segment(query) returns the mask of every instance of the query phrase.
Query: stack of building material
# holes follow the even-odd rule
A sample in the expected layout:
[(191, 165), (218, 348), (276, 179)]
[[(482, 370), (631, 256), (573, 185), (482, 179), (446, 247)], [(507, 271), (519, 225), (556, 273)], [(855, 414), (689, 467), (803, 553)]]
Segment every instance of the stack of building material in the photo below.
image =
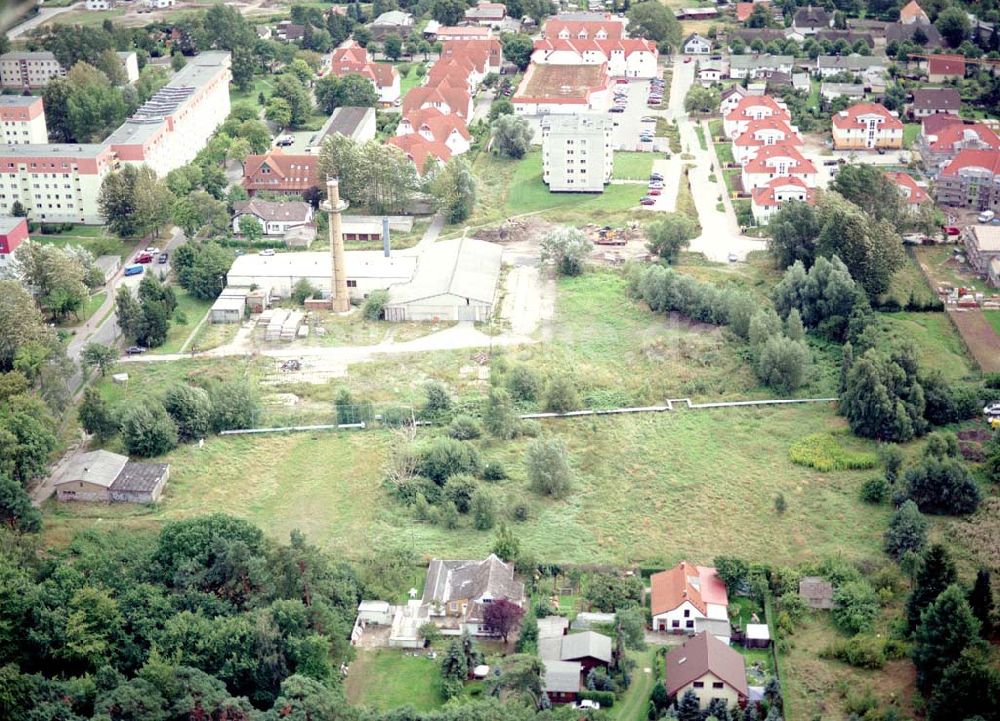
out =
[(303, 317), (303, 313), (299, 311), (293, 311), (287, 316), (282, 325), (280, 332), (280, 339), (287, 342), (294, 340), (297, 334), (298, 328), (302, 321)]
[(289, 311), (284, 309), (276, 309), (273, 314), (267, 326), (265, 337), (265, 341), (276, 341), (282, 336), (282, 329), (289, 315)]

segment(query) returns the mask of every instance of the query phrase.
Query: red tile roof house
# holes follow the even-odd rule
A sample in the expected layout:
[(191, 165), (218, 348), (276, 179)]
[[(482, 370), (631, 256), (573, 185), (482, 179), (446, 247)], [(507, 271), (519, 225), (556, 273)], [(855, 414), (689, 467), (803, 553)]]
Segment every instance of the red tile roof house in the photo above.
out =
[(535, 40), (532, 61), (539, 64), (571, 65), (608, 63), (608, 72), (613, 77), (653, 78), (658, 75), (658, 49), (652, 41), (641, 39), (570, 39), (550, 38)]
[(941, 83), (950, 80), (960, 80), (964, 78), (966, 65), (964, 57), (959, 55), (941, 55), (930, 55), (927, 61), (928, 80), (932, 83)]
[(330, 73), (337, 77), (343, 77), (350, 74), (358, 74), (372, 82), (378, 94), (380, 103), (387, 107), (396, 103), (400, 98), (401, 82), (399, 74), (394, 66), (383, 63), (377, 63), (372, 60), (366, 49), (360, 47), (353, 40), (349, 40), (333, 51), (330, 56), (328, 65)]
[(771, 96), (764, 95), (762, 96), (746, 96), (740, 99), (734, 108), (724, 115), (723, 129), (726, 136), (733, 139), (744, 132), (751, 121), (772, 117), (791, 123), (791, 116), (784, 105)]
[(918, 212), (922, 204), (930, 201), (930, 197), (924, 189), (918, 186), (913, 178), (906, 173), (900, 172), (885, 172), (885, 176), (895, 184), (904, 198), (908, 210), (912, 213)]
[(930, 20), (925, 12), (915, 0), (909, 0), (911, 1), (900, 10), (899, 21), (903, 24), (930, 24)]
[[(481, 40), (454, 40), (443, 43), (439, 59), (431, 68), (428, 74), (427, 86), (434, 86), (445, 78), (464, 81), (469, 91), (474, 91), (488, 74), (500, 72), (502, 65), (502, 47), (496, 38)], [(459, 85), (456, 81), (455, 86)]]
[(790, 176), (799, 179), (809, 187), (816, 187), (817, 175), (814, 164), (802, 156), (794, 147), (782, 145), (762, 147), (754, 158), (743, 167), (741, 178), (744, 190), (749, 192), (758, 187), (766, 185), (773, 179), (785, 176)]
[(832, 129), (833, 147), (837, 150), (857, 150), (883, 148), (888, 149), (897, 149), (902, 147), (904, 126), (897, 116), (878, 103), (859, 103), (834, 115), (832, 119)]
[(21, 243), (29, 239), (27, 219), (22, 217), (0, 216), (0, 270), (2, 270), (9, 261), (12, 253), (19, 247)]
[(733, 140), (732, 149), (734, 160), (742, 165), (755, 157), (758, 150), (762, 147), (776, 145), (789, 145), (797, 147), (802, 145), (802, 139), (796, 129), (785, 121), (776, 117), (768, 117), (749, 122), (745, 130)]
[(398, 148), (415, 164), (418, 174), (422, 175), (429, 170), (428, 160), (436, 161), (431, 165), (444, 165), (452, 156), (450, 149), (443, 142), (428, 140), (420, 134), (413, 133), (404, 135), (398, 135), (387, 140), (388, 144)]
[(966, 208), (979, 212), (989, 210), (1000, 213), (1000, 150), (977, 150), (967, 149), (959, 152), (955, 157), (941, 172), (934, 185), (935, 199), (938, 204)]
[(977, 150), (1000, 150), (1000, 136), (984, 123), (967, 123), (957, 116), (941, 114), (924, 120), (917, 147), (926, 166), (934, 175), (961, 151), (966, 149)]
[(622, 39), (624, 35), (624, 23), (620, 20), (609, 17), (603, 20), (592, 21), (588, 20), (564, 20), (556, 16), (548, 19), (542, 28), (541, 35), (542, 39), (551, 39), (555, 38), (564, 39)]
[(655, 631), (674, 633), (694, 633), (696, 618), (708, 618), (728, 621), (728, 598), (725, 586), (713, 567), (700, 567), (684, 561), (671, 569), (654, 574), (650, 577), (652, 626)]
[(665, 685), (669, 699), (677, 699), (690, 690), (697, 696), (702, 709), (706, 709), (713, 699), (722, 699), (729, 708), (746, 705), (749, 691), (746, 676), (745, 662), (742, 655), (704, 631), (667, 653), (664, 660)]
[(410, 90), (403, 99), (402, 108), (402, 113), (405, 117), (414, 111), (426, 108), (436, 108), (445, 114), (454, 114), (468, 122), (472, 112), (472, 98), (468, 91), (459, 87), (449, 87), (445, 85), (437, 87), (417, 87)]
[(754, 219), (759, 226), (768, 224), (773, 215), (787, 202), (792, 201), (804, 202), (810, 205), (815, 205), (815, 191), (798, 178), (792, 177), (780, 177), (772, 180), (762, 186), (752, 189), (751, 208)]
[(254, 155), (248, 156), (244, 166), (243, 186), (251, 197), (260, 191), (265, 191), (299, 196), (319, 185), (317, 171), (318, 158), (314, 155), (300, 154), (285, 154), (275, 148), (264, 155)]
[(402, 118), (397, 127), (396, 136), (403, 136), (415, 133), (428, 141), (443, 143), (453, 156), (467, 152), (471, 146), (471, 136), (465, 124), (464, 120), (454, 115), (446, 115), (435, 108), (427, 108), (411, 112)]

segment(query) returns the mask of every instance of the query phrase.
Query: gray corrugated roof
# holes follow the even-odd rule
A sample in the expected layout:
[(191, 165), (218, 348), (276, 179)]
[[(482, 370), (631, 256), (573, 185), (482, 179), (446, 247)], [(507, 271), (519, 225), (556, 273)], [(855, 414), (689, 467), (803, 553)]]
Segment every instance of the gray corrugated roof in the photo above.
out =
[(336, 133), (349, 138), (354, 138), (358, 130), (369, 114), (374, 117), (376, 110), (370, 107), (345, 106), (336, 108), (326, 122), (320, 132), (316, 144), (321, 145), (326, 138)]
[(130, 462), (126, 463), (121, 472), (109, 488), (113, 491), (142, 492), (151, 492), (160, 482), (169, 469), (169, 464), (147, 463)]
[(549, 692), (571, 693), (580, 691), (581, 664), (577, 663), (553, 660), (543, 660), (544, 667), (543, 690)]
[(562, 638), (561, 660), (577, 660), (590, 657), (598, 659), (606, 663), (611, 663), (612, 641), (609, 637), (591, 631), (571, 634)]
[(560, 661), (562, 645), (562, 636), (557, 637), (543, 637), (538, 639), (537, 644), (537, 650), (538, 656), (544, 660)]
[(886, 60), (878, 57), (857, 55), (839, 56), (828, 56), (820, 55), (817, 59), (817, 68), (824, 68), (842, 69), (853, 70), (863, 70), (873, 68), (884, 68), (886, 65)]
[(760, 55), (733, 55), (730, 59), (730, 67), (738, 69), (775, 68), (782, 66), (789, 66), (793, 64), (794, 60), (793, 56), (787, 55), (778, 55), (762, 54)]
[(420, 255), (414, 275), (410, 282), (390, 287), (390, 304), (403, 304), (447, 294), (491, 304), (495, 295), (501, 267), (502, 248), (495, 244), (470, 238), (460, 238), (435, 243)]
[(557, 616), (549, 616), (537, 619), (538, 633), (538, 638), (561, 638), (565, 633), (569, 623), (567, 617)]

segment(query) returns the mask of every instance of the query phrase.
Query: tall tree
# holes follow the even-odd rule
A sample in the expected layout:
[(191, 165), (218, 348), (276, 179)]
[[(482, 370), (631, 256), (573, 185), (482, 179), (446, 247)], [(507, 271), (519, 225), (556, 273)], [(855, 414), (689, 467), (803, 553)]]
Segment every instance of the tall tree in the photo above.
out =
[(344, 106), (371, 107), (376, 107), (378, 103), (378, 93), (370, 80), (358, 74), (352, 73), (339, 77), (329, 73), (316, 82), (314, 93), (319, 106), (325, 113), (332, 113), (336, 108)]
[(494, 153), (503, 157), (514, 159), (522, 159), (529, 149), (532, 136), (532, 130), (525, 119), (514, 115), (501, 115), (492, 122), (492, 148)]
[(661, 51), (678, 49), (680, 45), (682, 32), (680, 24), (673, 12), (664, 5), (654, 0), (645, 0), (631, 5), (626, 14), (629, 20), (630, 35), (650, 39), (657, 43)]
[(991, 584), (991, 575), (989, 569), (981, 568), (978, 572), (972, 589), (969, 595), (969, 602), (975, 617), (979, 620), (984, 637), (988, 637), (993, 627), (992, 617), (994, 606), (993, 594)]
[(686, 214), (680, 213), (659, 214), (658, 219), (647, 225), (646, 232), (648, 249), (664, 261), (671, 264), (675, 263), (681, 252), (697, 234), (697, 226)]
[(93, 386), (88, 386), (84, 391), (82, 402), (78, 409), (78, 415), (81, 425), (87, 433), (94, 435), (100, 440), (110, 439), (117, 432), (118, 422), (115, 414), (107, 402)]
[(449, 160), (445, 167), (435, 174), (430, 185), (431, 193), (435, 198), (438, 209), (443, 212), (448, 223), (456, 223), (466, 220), (472, 213), (476, 198), (476, 182), (467, 161), (460, 156), (456, 156)]
[(956, 582), (956, 571), (954, 563), (947, 551), (941, 544), (934, 544), (925, 551), (916, 575), (912, 591), (906, 605), (906, 615), (908, 626), (911, 630), (916, 629), (920, 622), (921, 614), (947, 587)]
[(506, 643), (511, 632), (519, 626), (525, 610), (516, 604), (502, 598), (495, 600), (486, 606), (484, 613), (484, 622), (489, 629), (500, 636), (503, 642)]
[(979, 636), (980, 624), (973, 614), (962, 588), (957, 583), (947, 587), (923, 612), (914, 637), (913, 661), (917, 671), (917, 685), (927, 695), (940, 681), (945, 670), (958, 660), (964, 650), (984, 647), (984, 643)]
[(29, 343), (46, 343), (51, 337), (51, 333), (46, 326), (42, 315), (31, 295), (21, 282), (14, 280), (0, 280), (0, 371), (8, 371), (13, 368), (15, 357), (19, 349)]

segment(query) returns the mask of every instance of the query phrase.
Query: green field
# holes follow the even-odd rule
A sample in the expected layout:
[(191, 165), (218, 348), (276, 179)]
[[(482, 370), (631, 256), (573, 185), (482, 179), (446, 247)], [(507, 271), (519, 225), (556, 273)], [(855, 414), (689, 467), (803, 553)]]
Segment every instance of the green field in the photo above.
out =
[(80, 246), (87, 250), (95, 257), (102, 255), (117, 255), (123, 259), (135, 249), (136, 241), (123, 241), (108, 234), (102, 226), (89, 226), (77, 225), (66, 232), (55, 234), (32, 233), (32, 240), (43, 244), (61, 247)]
[[(177, 305), (168, 330), (166, 342), (158, 348), (151, 349), (151, 353), (167, 354), (178, 353), (185, 342), (211, 307), (212, 301), (197, 299), (178, 286), (174, 286), (177, 301)], [(179, 312), (186, 318), (186, 322), (180, 324), (177, 320)]]
[(707, 144), (704, 131), (700, 124), (696, 124), (694, 128), (700, 146), (702, 150), (707, 150)]
[(907, 123), (904, 125), (903, 148), (911, 148), (915, 142), (921, 131), (921, 123)]
[(965, 352), (965, 348), (960, 336), (944, 312), (930, 313), (908, 313), (882, 314), (882, 318), (895, 336), (911, 340), (915, 344), (922, 367), (929, 370), (939, 370), (947, 380), (957, 380), (967, 376), (974, 371), (973, 364)]
[(732, 147), (731, 143), (715, 143), (715, 149), (719, 162), (724, 165), (736, 162), (735, 161), (732, 151)]
[(415, 657), (400, 650), (383, 649), (375, 651), (360, 651), (350, 666), (345, 685), (347, 700), (352, 704), (365, 706), (378, 710), (386, 710), (408, 705), (421, 712), (441, 706), (440, 687), (440, 675), (437, 662), (425, 656)]
[(635, 667), (632, 672), (632, 681), (627, 691), (616, 701), (615, 705), (609, 714), (616, 721), (646, 721), (647, 715), (649, 698), (656, 681), (655, 647), (647, 647), (644, 651), (638, 652), (632, 651), (628, 653), (629, 658), (635, 662)]
[(652, 171), (654, 154), (637, 152), (616, 152), (614, 156), (613, 178), (618, 179), (647, 180)]

